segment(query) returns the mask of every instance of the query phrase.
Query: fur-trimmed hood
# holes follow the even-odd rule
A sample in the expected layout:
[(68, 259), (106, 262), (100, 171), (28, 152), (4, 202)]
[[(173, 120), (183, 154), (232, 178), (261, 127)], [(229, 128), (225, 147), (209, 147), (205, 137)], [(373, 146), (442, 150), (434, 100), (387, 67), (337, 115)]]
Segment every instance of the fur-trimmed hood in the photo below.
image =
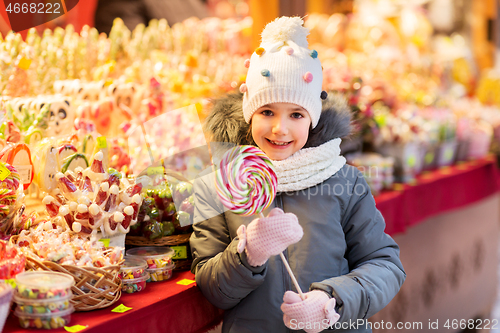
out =
[[(242, 109), (242, 101), (243, 95), (239, 93), (232, 93), (214, 101), (212, 110), (206, 119), (204, 125), (204, 131), (209, 134), (210, 141), (215, 142), (228, 142), (240, 145), (256, 145), (249, 133), (249, 124), (245, 122)], [(322, 102), (322, 112), (317, 126), (309, 132), (309, 136), (304, 148), (316, 147), (333, 139), (347, 137), (351, 132), (351, 111), (344, 97), (339, 94), (329, 93), (328, 98)]]

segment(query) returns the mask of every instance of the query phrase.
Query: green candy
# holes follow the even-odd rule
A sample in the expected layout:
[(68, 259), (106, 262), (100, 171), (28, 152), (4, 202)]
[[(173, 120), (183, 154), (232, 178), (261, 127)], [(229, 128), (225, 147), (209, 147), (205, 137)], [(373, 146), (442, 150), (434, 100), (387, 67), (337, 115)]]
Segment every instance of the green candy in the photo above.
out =
[(48, 312), (46, 307), (42, 306), (35, 306), (34, 309), (34, 313), (40, 313), (40, 314)]

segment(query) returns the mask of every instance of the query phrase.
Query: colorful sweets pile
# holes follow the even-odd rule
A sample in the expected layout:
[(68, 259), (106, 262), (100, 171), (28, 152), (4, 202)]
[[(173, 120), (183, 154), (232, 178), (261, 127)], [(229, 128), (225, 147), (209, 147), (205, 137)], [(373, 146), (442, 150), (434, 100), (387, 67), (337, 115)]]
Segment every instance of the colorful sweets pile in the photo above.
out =
[(20, 326), (23, 328), (27, 328), (50, 329), (61, 328), (68, 325), (71, 320), (71, 314), (74, 310), (72, 307), (71, 308), (60, 312), (54, 315), (50, 314), (30, 314), (30, 315), (20, 312), (19, 309), (16, 309), (15, 314), (19, 319)]
[(20, 297), (16, 295), (14, 298), (14, 302), (18, 305), (19, 312), (30, 314), (55, 314), (67, 310), (70, 306), (70, 301), (71, 295), (64, 297), (56, 299), (58, 300), (50, 299), (42, 299), (38, 300), (26, 299)]
[(120, 272), (120, 277), (122, 280), (122, 292), (131, 293), (138, 292), (144, 290), (146, 286), (146, 282), (150, 279), (150, 275), (146, 270), (148, 266), (147, 262), (143, 259), (131, 257), (125, 257), (125, 261), (122, 265)]
[(16, 276), (17, 291), (14, 300), (17, 305), (15, 314), (19, 319), (21, 327), (26, 328), (50, 329), (63, 327), (69, 324), (74, 309), (70, 302), (72, 295), (71, 287), (74, 285), (73, 277), (67, 274), (55, 272), (41, 271), (37, 272), (28, 272), (22, 273)]
[(7, 242), (0, 240), (0, 279), (9, 279), (14, 278), (18, 273), (24, 272), (25, 266), (25, 256), (14, 246), (9, 245)]
[(126, 253), (127, 256), (136, 258), (140, 258), (146, 261), (147, 265), (147, 271), (150, 276), (150, 280), (147, 282), (154, 282), (167, 280), (171, 278), (172, 274), (175, 264), (172, 259), (176, 251), (168, 247), (139, 247), (128, 250)]
[(348, 158), (348, 162), (356, 167), (361, 171), (369, 186), (373, 195), (378, 195), (384, 189), (391, 189), (394, 182), (394, 178), (393, 174), (394, 170), (394, 158), (390, 157), (383, 157), (382, 155), (374, 153), (364, 153)]
[(53, 228), (53, 224), (49, 221), (40, 224), (29, 230), (23, 230), (17, 239), (16, 243), (25, 255), (41, 261), (50, 261), (64, 265), (71, 265), (91, 267), (103, 267), (113, 265), (117, 265), (122, 259), (122, 248), (118, 247), (109, 248), (105, 248), (102, 242), (97, 241), (96, 237), (91, 236), (89, 240), (86, 236), (63, 230), (60, 226)]
[[(173, 177), (167, 177), (162, 175), (155, 177), (154, 182), (142, 186), (149, 189), (143, 192), (144, 199), (140, 208), (136, 225), (131, 226), (130, 236), (143, 236), (151, 240), (176, 234), (188, 233), (192, 231), (192, 227), (194, 211), (194, 198), (192, 194), (192, 185), (187, 182), (179, 182), (175, 185)], [(141, 181), (148, 177), (140, 177), (137, 181)]]
[(17, 293), (16, 295), (23, 299), (32, 300), (45, 300), (49, 299), (58, 300), (65, 299), (69, 296), (71, 297), (72, 293), (71, 288), (74, 284), (73, 278), (67, 274), (55, 272), (41, 271), (37, 272), (26, 272), (16, 275)]

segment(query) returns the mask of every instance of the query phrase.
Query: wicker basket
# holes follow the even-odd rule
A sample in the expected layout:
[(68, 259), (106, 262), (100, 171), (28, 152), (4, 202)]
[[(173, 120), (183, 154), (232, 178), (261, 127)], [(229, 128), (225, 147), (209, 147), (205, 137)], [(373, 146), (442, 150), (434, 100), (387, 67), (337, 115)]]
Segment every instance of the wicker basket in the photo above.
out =
[(168, 236), (152, 240), (142, 236), (132, 236), (126, 235), (126, 245), (141, 246), (169, 246), (182, 244), (188, 242), (190, 237), (191, 233), (183, 234)]
[(145, 237), (139, 236), (126, 236), (126, 245), (131, 246), (181, 246), (185, 245), (187, 248), (187, 259), (174, 259), (175, 264), (175, 271), (191, 270), (192, 259), (189, 246), (189, 239), (192, 233), (186, 233), (188, 234), (183, 234), (168, 236), (153, 240), (150, 240)]
[(175, 262), (175, 266), (174, 271), (182, 271), (189, 270), (191, 269), (192, 259), (180, 259), (178, 260), (174, 260)]
[(42, 262), (27, 256), (26, 265), (26, 270), (41, 270), (65, 273), (70, 275), (75, 279), (75, 284), (72, 288), (73, 296), (71, 301), (76, 311), (89, 311), (108, 307), (117, 301), (121, 295), (122, 282), (119, 276), (120, 269), (120, 265), (110, 266), (101, 268), (93, 267), (81, 267), (73, 265), (62, 265), (49, 261)]

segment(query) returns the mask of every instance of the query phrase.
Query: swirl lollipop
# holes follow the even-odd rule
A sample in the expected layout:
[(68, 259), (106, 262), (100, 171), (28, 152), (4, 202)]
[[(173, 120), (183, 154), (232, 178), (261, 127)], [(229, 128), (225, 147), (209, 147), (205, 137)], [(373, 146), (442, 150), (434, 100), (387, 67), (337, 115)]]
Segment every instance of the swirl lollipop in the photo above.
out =
[(249, 216), (260, 213), (270, 206), (276, 195), (277, 179), (273, 166), (269, 158), (259, 149), (253, 146), (239, 146), (227, 151), (220, 163), (220, 167), (216, 175), (216, 190), (218, 195), (224, 206), (233, 212), (245, 216)]
[(18, 172), (15, 167), (9, 164), (5, 163), (4, 165), (10, 172), (8, 176), (2, 181), (0, 181), (0, 188), (6, 188), (15, 191), (19, 188), (20, 184), (20, 176)]
[[(250, 216), (254, 214), (260, 214), (260, 218), (264, 218), (262, 211), (270, 206), (276, 196), (277, 178), (274, 168), (271, 161), (264, 152), (253, 146), (246, 145), (235, 147), (227, 151), (220, 162), (220, 166), (216, 173), (216, 191), (223, 205), (234, 213), (244, 216)], [(301, 289), (283, 253), (280, 253), (281, 258), (301, 298), (304, 299)]]

